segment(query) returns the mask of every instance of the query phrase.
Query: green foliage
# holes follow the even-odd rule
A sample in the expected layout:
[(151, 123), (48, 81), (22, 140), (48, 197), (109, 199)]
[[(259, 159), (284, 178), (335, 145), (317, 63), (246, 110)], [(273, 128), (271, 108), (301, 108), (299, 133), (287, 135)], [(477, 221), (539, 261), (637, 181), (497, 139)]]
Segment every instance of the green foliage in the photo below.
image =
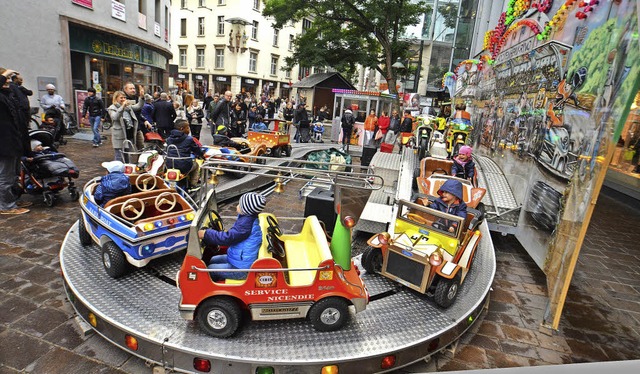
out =
[(571, 77), (573, 73), (581, 67), (586, 66), (588, 70), (587, 78), (584, 84), (579, 90), (580, 93), (596, 94), (598, 89), (604, 85), (609, 67), (607, 60), (608, 55), (612, 48), (610, 43), (615, 27), (616, 19), (612, 18), (599, 27), (591, 31), (580, 50), (573, 54), (567, 72), (567, 78)]
[[(376, 69), (384, 76), (394, 80), (396, 72), (391, 67), (398, 57), (406, 61), (409, 52), (408, 43), (398, 40), (408, 26), (417, 24), (426, 8), (424, 0), (266, 0), (262, 15), (273, 18), (275, 28), (300, 21), (305, 18), (312, 20), (312, 26), (295, 39), (293, 56), (284, 60), (287, 66), (282, 69), (290, 69), (293, 65), (298, 64), (303, 67), (320, 66), (330, 66), (348, 77), (353, 75), (358, 64)], [(396, 85), (390, 84), (392, 88)]]
[(439, 17), (441, 15), (444, 19), (444, 25), (448, 28), (455, 28), (457, 19), (458, 11), (458, 4), (454, 3), (444, 3), (438, 6)]

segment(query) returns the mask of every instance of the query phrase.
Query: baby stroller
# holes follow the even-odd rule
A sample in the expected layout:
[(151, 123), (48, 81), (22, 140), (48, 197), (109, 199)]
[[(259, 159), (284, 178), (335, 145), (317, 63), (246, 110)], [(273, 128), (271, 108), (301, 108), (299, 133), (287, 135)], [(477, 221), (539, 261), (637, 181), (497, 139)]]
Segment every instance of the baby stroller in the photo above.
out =
[(43, 121), (39, 128), (42, 130), (45, 130), (51, 133), (53, 137), (53, 141), (52, 146), (55, 142), (59, 145), (66, 145), (67, 143), (63, 136), (66, 135), (66, 130), (64, 125), (63, 116), (63, 112), (56, 108), (49, 108), (44, 114), (43, 118), (50, 116), (54, 118), (54, 125), (52, 126), (47, 123)]
[(313, 135), (311, 139), (312, 142), (316, 142), (323, 143), (322, 137), (325, 130), (322, 122), (315, 122), (312, 127), (312, 131)]
[(79, 170), (73, 162), (62, 153), (58, 153), (53, 145), (54, 141), (53, 135), (49, 132), (45, 130), (33, 130), (28, 133), (31, 140), (36, 140), (42, 143), (44, 150), (33, 157), (33, 161), (29, 161), (24, 158), (21, 161), (21, 167), (19, 179), (19, 195), (23, 193), (34, 194), (42, 194), (45, 204), (50, 207), (54, 205), (57, 193), (67, 188), (73, 201), (79, 199), (79, 192), (76, 187), (73, 180), (79, 178)]
[(145, 149), (154, 150), (158, 151), (160, 153), (164, 153), (165, 141), (157, 131), (157, 127), (154, 124), (150, 130), (144, 133), (144, 141)]

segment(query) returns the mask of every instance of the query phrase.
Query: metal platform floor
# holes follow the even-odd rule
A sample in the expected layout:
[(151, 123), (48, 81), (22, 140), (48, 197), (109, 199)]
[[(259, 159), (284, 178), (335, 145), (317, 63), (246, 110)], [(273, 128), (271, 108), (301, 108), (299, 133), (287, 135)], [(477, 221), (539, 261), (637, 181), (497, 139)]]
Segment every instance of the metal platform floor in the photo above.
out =
[[(254, 372), (259, 367), (272, 367), (275, 373), (319, 373), (324, 365), (337, 365), (341, 373), (366, 373), (381, 372), (381, 360), (388, 355), (395, 355), (396, 364), (387, 370), (398, 369), (438, 352), (457, 340), (477, 319), (488, 302), (490, 288), (495, 274), (496, 262), (488, 227), (485, 222), (479, 227), (483, 235), (474, 264), (461, 288), (456, 303), (446, 310), (436, 307), (430, 298), (398, 285), (381, 276), (364, 272), (362, 276), (372, 296), (387, 292), (384, 297), (371, 302), (365, 311), (353, 316), (344, 328), (338, 331), (322, 333), (315, 331), (307, 320), (264, 321), (256, 322), (248, 321), (237, 335), (228, 339), (216, 339), (200, 331), (195, 322), (183, 320), (178, 312), (179, 290), (172, 284), (183, 257), (182, 252), (154, 260), (147, 266), (118, 279), (111, 279), (103, 269), (98, 245), (82, 247), (78, 239), (77, 222), (67, 233), (60, 252), (60, 263), (68, 297), (80, 317), (86, 321), (95, 320), (94, 330), (117, 346), (150, 362), (178, 372), (200, 372), (194, 369), (194, 359), (203, 358), (211, 361), (211, 372), (220, 373)], [(138, 350), (134, 351), (127, 347), (125, 340), (128, 334), (138, 340)]]
[(520, 206), (515, 197), (511, 187), (502, 170), (491, 158), (484, 156), (475, 156), (476, 164), (479, 170), (478, 175), (478, 183), (479, 187), (487, 188), (487, 192), (482, 201), (486, 208), (487, 219), (491, 231), (497, 231), (505, 233), (515, 233), (518, 221)]

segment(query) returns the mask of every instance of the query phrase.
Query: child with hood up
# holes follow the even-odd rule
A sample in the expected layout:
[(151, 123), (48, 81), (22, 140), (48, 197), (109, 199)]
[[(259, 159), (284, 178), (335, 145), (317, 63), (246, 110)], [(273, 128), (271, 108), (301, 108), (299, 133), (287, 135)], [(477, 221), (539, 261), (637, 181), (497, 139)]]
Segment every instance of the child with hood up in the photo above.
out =
[(124, 174), (124, 164), (120, 161), (111, 161), (109, 162), (104, 162), (101, 164), (108, 172), (107, 176), (102, 177), (100, 183), (96, 188), (94, 194), (95, 202), (101, 206), (104, 207), (107, 202), (116, 197), (126, 195), (131, 193), (131, 187), (129, 177)]
[[(259, 225), (258, 214), (262, 212), (266, 204), (266, 200), (263, 195), (253, 192), (249, 192), (241, 195), (237, 209), (238, 216), (234, 225), (227, 231), (219, 231), (214, 229), (198, 230), (198, 236), (207, 246), (216, 245), (228, 246), (227, 254), (213, 256), (208, 262), (208, 269), (248, 269), (258, 257), (258, 253), (262, 242), (262, 232)], [(248, 272), (230, 272), (220, 271), (210, 273), (212, 280), (217, 281), (228, 279), (246, 279)]]
[(466, 145), (461, 147), (457, 156), (453, 157), (452, 175), (462, 179), (466, 179), (472, 181), (474, 177), (475, 164), (472, 158), (472, 148)]
[[(430, 208), (466, 219), (467, 215), (467, 207), (463, 200), (463, 189), (462, 184), (460, 181), (453, 179), (447, 179), (438, 192), (439, 197), (429, 205)], [(455, 232), (458, 222), (442, 219), (438, 219), (433, 226), (451, 232)]]

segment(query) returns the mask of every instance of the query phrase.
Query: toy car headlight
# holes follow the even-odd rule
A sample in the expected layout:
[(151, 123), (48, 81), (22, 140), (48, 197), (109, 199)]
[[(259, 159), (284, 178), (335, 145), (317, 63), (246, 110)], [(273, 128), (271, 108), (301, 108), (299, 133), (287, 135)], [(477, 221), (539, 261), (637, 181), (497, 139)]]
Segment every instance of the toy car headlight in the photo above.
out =
[(343, 218), (342, 221), (345, 227), (349, 228), (353, 228), (355, 226), (356, 222), (356, 221), (353, 217), (349, 216), (347, 216)]
[(144, 231), (149, 231), (153, 230), (155, 226), (154, 225), (153, 223), (149, 222), (144, 225)]
[(377, 238), (380, 243), (380, 244), (385, 245), (389, 244), (390, 234), (386, 232), (384, 232), (379, 234), (378, 234)]
[(436, 250), (429, 256), (429, 263), (433, 266), (438, 266), (442, 263), (443, 259), (441, 254), (440, 251)]

